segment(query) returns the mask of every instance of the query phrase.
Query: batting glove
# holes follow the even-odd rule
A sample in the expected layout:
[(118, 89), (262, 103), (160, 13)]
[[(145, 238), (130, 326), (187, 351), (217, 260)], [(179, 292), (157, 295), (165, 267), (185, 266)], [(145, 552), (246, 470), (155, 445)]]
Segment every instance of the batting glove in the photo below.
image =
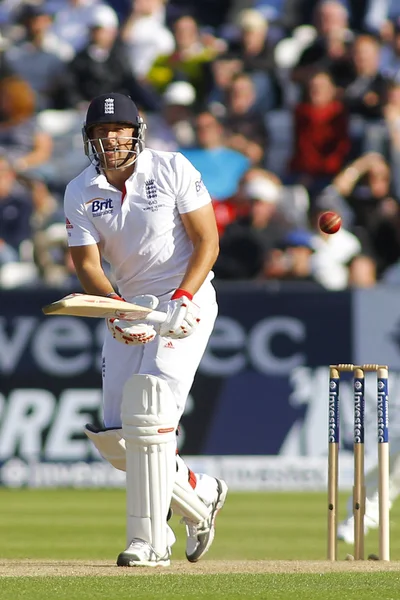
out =
[(183, 295), (179, 297), (171, 299), (168, 303), (167, 308), (167, 317), (164, 323), (162, 323), (159, 329), (160, 336), (175, 339), (181, 339), (187, 337), (192, 334), (200, 321), (199, 315), (200, 309), (188, 296)]
[(139, 345), (151, 342), (157, 334), (153, 326), (146, 323), (132, 324), (132, 321), (121, 320), (116, 318), (109, 318), (107, 321), (107, 326), (114, 339), (126, 345)]
[[(155, 337), (158, 334), (152, 325), (145, 323), (141, 323), (115, 318), (109, 318), (107, 321), (107, 326), (114, 339), (126, 345), (139, 345), (151, 342)], [(132, 298), (132, 303), (154, 310), (156, 309), (159, 303), (158, 298), (152, 295), (142, 295)]]

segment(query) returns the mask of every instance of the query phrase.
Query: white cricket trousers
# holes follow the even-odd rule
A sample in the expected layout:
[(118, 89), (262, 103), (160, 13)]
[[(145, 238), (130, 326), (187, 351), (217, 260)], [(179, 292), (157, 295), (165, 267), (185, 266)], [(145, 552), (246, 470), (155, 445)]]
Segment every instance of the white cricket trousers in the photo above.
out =
[[(123, 389), (126, 382), (133, 374), (147, 374), (159, 377), (168, 383), (176, 401), (179, 419), (182, 414), (198, 367), (205, 350), (214, 325), (218, 310), (216, 299), (215, 289), (210, 282), (206, 282), (192, 300), (200, 307), (200, 322), (194, 333), (185, 339), (175, 340), (158, 336), (153, 341), (143, 345), (125, 345), (115, 340), (107, 329), (103, 349), (103, 364), (102, 368), (103, 386), (103, 418), (105, 427), (121, 427), (121, 406)], [(157, 310), (166, 310), (166, 306), (170, 296), (161, 298)]]

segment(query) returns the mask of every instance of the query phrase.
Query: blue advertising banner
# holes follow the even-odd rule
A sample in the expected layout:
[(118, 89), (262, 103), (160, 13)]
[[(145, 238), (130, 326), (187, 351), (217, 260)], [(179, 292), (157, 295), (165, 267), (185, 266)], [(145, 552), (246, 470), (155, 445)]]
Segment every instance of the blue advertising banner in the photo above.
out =
[[(311, 288), (283, 287), (278, 291), (262, 286), (225, 285), (218, 288), (220, 311), (214, 332), (201, 364), (182, 422), (181, 451), (188, 454), (277, 454), (290, 445), (293, 426), (305, 418), (307, 405), (295, 399), (297, 391), (304, 395), (303, 385), (313, 386), (312, 380), (306, 383), (305, 367), (313, 374), (315, 369), (333, 362), (350, 362), (352, 354), (350, 293), (329, 293)], [(0, 462), (17, 455), (23, 458), (36, 456), (46, 460), (88, 460), (95, 457), (93, 449), (81, 432), (85, 422), (101, 423), (101, 350), (104, 328), (103, 320), (68, 317), (45, 317), (40, 310), (42, 306), (60, 297), (60, 290), (43, 290), (20, 293), (15, 291), (0, 291), (0, 407)]]
[[(179, 442), (181, 453), (188, 455), (248, 455), (321, 456), (326, 450), (326, 417), (328, 392), (327, 367), (332, 362), (351, 362), (353, 356), (351, 292), (332, 293), (311, 287), (280, 286), (279, 290), (256, 284), (243, 286), (228, 284), (218, 286), (219, 317), (193, 386), (182, 421)], [(64, 295), (58, 290), (26, 290), (22, 292), (0, 290), (0, 466), (0, 482), (17, 485), (26, 482), (25, 464), (35, 462), (35, 478), (40, 482), (53, 477), (68, 480), (70, 471), (57, 471), (57, 475), (38, 470), (37, 464), (63, 464), (75, 469), (74, 476), (85, 478), (86, 467), (96, 460), (97, 470), (93, 477), (110, 485), (120, 480), (118, 474), (99, 470), (98, 455), (81, 431), (86, 421), (101, 425), (101, 349), (105, 325), (102, 320), (67, 317), (44, 317), (40, 308)]]
[(400, 314), (399, 289), (397, 285), (382, 286), (369, 290), (359, 290), (354, 292), (352, 301), (354, 350), (356, 362), (384, 364), (388, 365), (390, 369), (400, 370)]
[[(261, 287), (247, 288), (222, 288), (219, 293), (220, 316), (200, 367), (193, 391), (196, 402), (192, 415), (184, 415), (182, 422), (188, 435), (187, 449), (189, 453), (222, 454), (278, 454), (293, 424), (304, 415), (305, 406), (290, 404), (290, 396), (294, 389), (294, 376), (303, 367), (314, 368), (336, 362), (351, 362), (352, 351), (350, 309), (350, 293), (330, 293), (292, 288), (282, 289), (277, 293)], [(327, 382), (323, 393), (328, 394)]]

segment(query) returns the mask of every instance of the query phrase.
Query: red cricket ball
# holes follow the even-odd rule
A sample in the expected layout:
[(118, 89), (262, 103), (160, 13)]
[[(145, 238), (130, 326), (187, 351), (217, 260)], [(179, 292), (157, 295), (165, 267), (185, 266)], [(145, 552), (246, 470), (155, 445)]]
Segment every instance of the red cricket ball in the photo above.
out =
[(324, 233), (331, 234), (338, 232), (341, 226), (342, 220), (339, 214), (333, 211), (328, 211), (321, 214), (318, 221), (319, 227)]

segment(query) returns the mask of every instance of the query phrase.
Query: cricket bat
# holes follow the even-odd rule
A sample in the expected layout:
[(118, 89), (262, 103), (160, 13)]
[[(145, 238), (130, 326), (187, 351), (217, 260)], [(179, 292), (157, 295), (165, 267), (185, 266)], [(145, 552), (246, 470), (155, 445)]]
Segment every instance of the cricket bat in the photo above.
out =
[(42, 310), (45, 315), (65, 315), (82, 317), (101, 318), (116, 318), (135, 321), (139, 320), (151, 323), (163, 323), (166, 318), (166, 313), (149, 309), (149, 308), (115, 299), (101, 296), (77, 293), (73, 293), (64, 297), (57, 301), (43, 307)]

